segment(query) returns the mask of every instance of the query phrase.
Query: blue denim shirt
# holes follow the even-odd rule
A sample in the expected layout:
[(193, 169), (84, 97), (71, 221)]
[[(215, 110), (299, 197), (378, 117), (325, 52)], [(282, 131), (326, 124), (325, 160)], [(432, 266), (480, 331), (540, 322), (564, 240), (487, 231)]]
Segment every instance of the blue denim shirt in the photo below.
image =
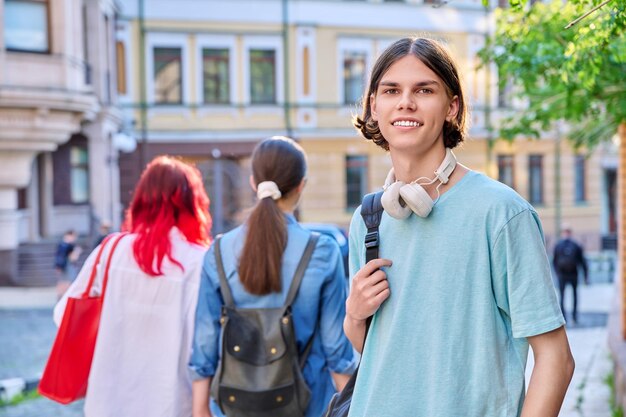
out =
[[(344, 273), (340, 251), (336, 242), (327, 236), (321, 235), (308, 265), (297, 296), (292, 306), (292, 311), (298, 348), (301, 352), (314, 334), (313, 345), (303, 371), (304, 377), (312, 393), (311, 401), (306, 412), (306, 417), (318, 417), (322, 414), (335, 390), (329, 371), (340, 373), (353, 373), (357, 363), (357, 357), (342, 329), (348, 285)], [(292, 215), (286, 215), (288, 239), (282, 262), (282, 292), (259, 296), (248, 293), (241, 284), (237, 270), (237, 261), (242, 249), (245, 237), (245, 224), (227, 233), (222, 237), (221, 245), (222, 255), (226, 275), (236, 306), (246, 308), (271, 308), (283, 305), (296, 268), (311, 232), (301, 227)], [(215, 375), (219, 358), (220, 318), (222, 301), (213, 245), (205, 256), (195, 320), (195, 330), (190, 366), (196, 380)], [(212, 400), (211, 409), (215, 416), (223, 416)]]

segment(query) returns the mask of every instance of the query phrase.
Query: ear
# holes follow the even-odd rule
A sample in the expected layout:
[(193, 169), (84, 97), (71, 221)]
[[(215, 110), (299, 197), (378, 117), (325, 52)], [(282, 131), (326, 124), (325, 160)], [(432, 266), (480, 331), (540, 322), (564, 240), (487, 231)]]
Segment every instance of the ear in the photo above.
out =
[(370, 111), (372, 120), (377, 121), (378, 121), (378, 114), (376, 108), (376, 99), (374, 94), (372, 94), (369, 96), (370, 104)]
[(253, 175), (250, 175), (249, 178), (249, 183), (254, 192), (258, 191), (257, 190), (257, 187), (254, 181)]
[(446, 122), (450, 122), (455, 119), (458, 113), (459, 109), (459, 97), (455, 95), (451, 100), (449, 106), (448, 111), (446, 117)]
[(298, 195), (299, 193), (300, 195), (305, 187), (307, 181), (307, 177), (304, 177), (301, 181), (297, 188)]

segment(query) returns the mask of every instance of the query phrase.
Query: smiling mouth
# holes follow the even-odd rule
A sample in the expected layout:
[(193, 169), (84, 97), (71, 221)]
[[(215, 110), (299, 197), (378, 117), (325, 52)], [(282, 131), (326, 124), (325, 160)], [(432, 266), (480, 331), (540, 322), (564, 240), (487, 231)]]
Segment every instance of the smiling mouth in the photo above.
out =
[(423, 126), (423, 123), (415, 122), (417, 121), (397, 121), (392, 123), (393, 126), (404, 127), (418, 127)]

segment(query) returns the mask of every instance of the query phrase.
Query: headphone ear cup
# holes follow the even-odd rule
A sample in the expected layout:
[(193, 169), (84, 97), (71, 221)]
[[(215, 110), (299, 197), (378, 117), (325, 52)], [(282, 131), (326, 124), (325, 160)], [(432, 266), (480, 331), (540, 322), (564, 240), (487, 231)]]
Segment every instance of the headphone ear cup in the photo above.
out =
[(427, 192), (418, 184), (406, 184), (399, 189), (399, 193), (401, 197), (410, 209), (417, 215), (424, 218), (429, 215), (434, 205), (433, 201)]
[(381, 199), (381, 203), (385, 211), (391, 216), (399, 220), (406, 219), (412, 213), (411, 208), (402, 205), (400, 201), (400, 189), (407, 184), (400, 181), (397, 181), (388, 186), (384, 192)]

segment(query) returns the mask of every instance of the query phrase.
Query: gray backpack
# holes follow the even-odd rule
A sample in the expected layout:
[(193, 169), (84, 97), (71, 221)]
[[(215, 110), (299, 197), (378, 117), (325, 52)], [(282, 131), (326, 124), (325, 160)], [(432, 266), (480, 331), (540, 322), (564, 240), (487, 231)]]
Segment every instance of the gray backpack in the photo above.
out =
[(220, 358), (217, 371), (211, 385), (211, 393), (223, 413), (229, 417), (304, 417), (311, 395), (301, 371), (310, 351), (313, 340), (313, 335), (302, 353), (298, 352), (291, 311), (291, 307), (320, 234), (313, 233), (310, 237), (289, 288), (284, 306), (276, 308), (239, 308), (235, 306), (231, 291), (226, 279), (220, 249), (220, 236), (215, 240), (215, 254), (223, 302), (221, 319), (221, 335)]

